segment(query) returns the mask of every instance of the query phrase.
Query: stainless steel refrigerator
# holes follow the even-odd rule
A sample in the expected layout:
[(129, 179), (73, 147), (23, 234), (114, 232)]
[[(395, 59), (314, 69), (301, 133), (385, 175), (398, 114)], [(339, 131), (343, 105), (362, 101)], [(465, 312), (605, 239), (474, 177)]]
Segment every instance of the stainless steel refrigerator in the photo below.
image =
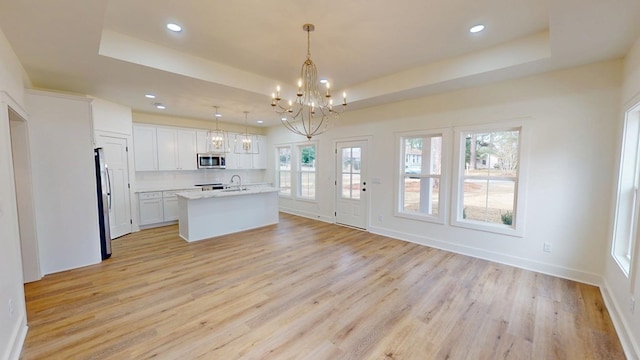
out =
[(104, 153), (102, 148), (96, 148), (94, 151), (97, 191), (99, 227), (100, 237), (101, 254), (103, 260), (108, 259), (111, 255), (111, 237), (110, 230), (109, 215), (111, 204), (111, 185), (107, 166), (104, 159)]

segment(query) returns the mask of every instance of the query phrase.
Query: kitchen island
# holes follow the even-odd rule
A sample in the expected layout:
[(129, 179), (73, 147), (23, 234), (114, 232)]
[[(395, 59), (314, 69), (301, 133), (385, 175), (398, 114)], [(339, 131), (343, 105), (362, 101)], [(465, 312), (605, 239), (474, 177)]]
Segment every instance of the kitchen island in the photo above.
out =
[(260, 227), (278, 223), (279, 219), (278, 210), (278, 189), (270, 187), (258, 187), (240, 190), (236, 188), (221, 190), (194, 192), (185, 192), (176, 194), (178, 198), (179, 228), (179, 236), (189, 242), (196, 241)]

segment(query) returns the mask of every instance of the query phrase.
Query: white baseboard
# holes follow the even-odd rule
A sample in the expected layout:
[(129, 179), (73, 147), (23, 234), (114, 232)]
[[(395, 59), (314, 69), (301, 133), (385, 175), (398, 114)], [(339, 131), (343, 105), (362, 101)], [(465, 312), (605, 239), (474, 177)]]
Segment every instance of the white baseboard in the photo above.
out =
[(617, 333), (627, 359), (640, 359), (640, 349), (637, 343), (629, 335), (631, 332), (630, 328), (624, 317), (619, 305), (619, 302), (614, 299), (610, 291), (606, 279), (604, 279), (602, 286), (599, 287), (606, 307)]
[(4, 359), (11, 360), (18, 360), (21, 354), (23, 345), (26, 338), (27, 333), (28, 329), (26, 322), (26, 318), (24, 314), (23, 314), (11, 337), (9, 347), (6, 351)]
[(600, 286), (603, 278), (599, 275), (556, 265), (539, 262), (527, 259), (499, 253), (477, 248), (451, 243), (422, 236), (372, 226), (368, 230), (372, 233), (431, 247), (460, 254), (491, 261), (554, 276), (584, 283), (596, 286)]
[(279, 211), (293, 215), (299, 216), (311, 219), (316, 220), (322, 221), (328, 223), (334, 223), (334, 218), (332, 217), (319, 214), (302, 211), (295, 209), (288, 208), (280, 206)]
[(169, 221), (151, 224), (144, 225), (140, 225), (136, 228), (138, 229), (137, 231), (143, 230), (160, 227), (167, 226), (171, 225), (178, 224), (178, 220), (171, 220), (173, 221)]

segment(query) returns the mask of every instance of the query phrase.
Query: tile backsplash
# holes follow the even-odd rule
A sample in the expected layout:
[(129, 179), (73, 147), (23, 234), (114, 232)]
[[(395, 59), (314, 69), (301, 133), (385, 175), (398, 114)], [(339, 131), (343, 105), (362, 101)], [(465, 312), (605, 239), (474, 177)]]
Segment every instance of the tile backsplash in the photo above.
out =
[(204, 170), (184, 171), (167, 171), (135, 172), (135, 186), (136, 190), (153, 189), (173, 189), (190, 188), (197, 184), (215, 183), (219, 183), (227, 184), (232, 176), (236, 174), (240, 175), (244, 184), (261, 183), (266, 183), (270, 182), (265, 179), (266, 170), (237, 170), (208, 169)]

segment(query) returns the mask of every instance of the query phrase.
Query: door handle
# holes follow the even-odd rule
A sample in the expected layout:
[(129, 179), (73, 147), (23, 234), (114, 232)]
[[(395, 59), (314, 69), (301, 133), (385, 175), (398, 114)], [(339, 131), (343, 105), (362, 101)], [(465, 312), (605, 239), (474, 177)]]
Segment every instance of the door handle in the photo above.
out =
[(111, 205), (112, 201), (111, 194), (111, 183), (108, 166), (105, 163), (105, 170), (107, 181), (108, 188), (107, 193), (107, 197), (108, 207), (109, 213), (111, 210)]

